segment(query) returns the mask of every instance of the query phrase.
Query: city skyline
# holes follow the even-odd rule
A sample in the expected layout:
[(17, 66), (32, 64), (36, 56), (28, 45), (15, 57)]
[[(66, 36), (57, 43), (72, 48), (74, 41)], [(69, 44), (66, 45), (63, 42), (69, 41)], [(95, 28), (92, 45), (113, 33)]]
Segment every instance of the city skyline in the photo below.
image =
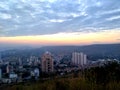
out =
[(118, 0), (75, 0), (44, 0), (19, 0), (15, 1), (11, 0), (1, 0), (0, 3), (0, 42), (1, 46), (26, 45), (35, 46), (39, 46), (60, 45), (84, 45), (95, 44), (114, 43), (120, 43), (120, 5), (120, 1)]

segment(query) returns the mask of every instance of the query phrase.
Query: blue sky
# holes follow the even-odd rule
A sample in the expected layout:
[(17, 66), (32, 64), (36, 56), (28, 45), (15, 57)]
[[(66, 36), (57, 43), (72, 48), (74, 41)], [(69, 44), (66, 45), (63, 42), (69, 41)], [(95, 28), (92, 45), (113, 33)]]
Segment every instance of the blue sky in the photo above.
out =
[(112, 31), (110, 30), (120, 31), (120, 0), (0, 0), (0, 35), (1, 37), (16, 36), (23, 36), (40, 35), (53, 34), (57, 33), (61, 33), (66, 32), (64, 33), (75, 32), (84, 32), (86, 33), (93, 32)]

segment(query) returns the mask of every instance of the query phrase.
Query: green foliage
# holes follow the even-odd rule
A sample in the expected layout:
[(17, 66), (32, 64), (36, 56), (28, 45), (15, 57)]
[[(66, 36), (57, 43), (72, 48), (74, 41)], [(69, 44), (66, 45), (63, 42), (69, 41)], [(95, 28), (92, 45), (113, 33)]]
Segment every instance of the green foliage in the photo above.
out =
[(91, 69), (87, 69), (83, 72), (86, 72), (84, 73), (86, 78), (87, 79), (92, 83), (103, 84), (103, 85), (108, 83), (111, 82), (115, 81), (118, 82), (120, 81), (120, 76), (119, 78), (120, 74), (120, 64), (116, 62), (111, 62), (104, 65), (105, 66), (90, 68)]
[(59, 79), (51, 80), (43, 82), (44, 83), (39, 82), (32, 84), (26, 85), (28, 84), (24, 85), (15, 85), (11, 87), (9, 87), (6, 89), (4, 90), (120, 90), (120, 81), (119, 83), (115, 82), (110, 82), (104, 86), (105, 85), (99, 84), (91, 83), (82, 78), (71, 78), (73, 79), (68, 78), (66, 79)]

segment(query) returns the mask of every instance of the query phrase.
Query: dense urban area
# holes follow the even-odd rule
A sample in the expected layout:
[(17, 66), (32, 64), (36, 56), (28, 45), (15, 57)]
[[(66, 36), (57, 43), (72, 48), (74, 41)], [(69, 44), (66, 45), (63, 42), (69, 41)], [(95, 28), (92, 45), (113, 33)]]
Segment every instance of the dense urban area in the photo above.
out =
[(41, 90), (62, 90), (60, 89), (69, 90), (82, 90), (80, 89), (88, 90), (89, 87), (91, 89), (89, 90), (100, 89), (111, 89), (111, 90), (117, 86), (117, 90), (118, 90), (120, 83), (120, 77), (119, 79), (120, 71), (120, 63), (118, 58), (99, 58), (99, 57), (95, 60), (90, 60), (89, 56), (85, 53), (83, 52), (73, 51), (72, 53), (68, 53), (64, 52), (59, 54), (54, 54), (49, 51), (42, 52), (38, 57), (36, 53), (36, 55), (32, 54), (27, 55), (26, 52), (22, 52), (22, 55), (17, 53), (20, 50), (8, 50), (4, 52), (1, 52), (0, 57), (0, 88), (2, 89), (9, 90), (14, 88), (14, 90), (24, 90), (25, 88), (29, 90), (31, 88), (36, 90), (40, 89)]

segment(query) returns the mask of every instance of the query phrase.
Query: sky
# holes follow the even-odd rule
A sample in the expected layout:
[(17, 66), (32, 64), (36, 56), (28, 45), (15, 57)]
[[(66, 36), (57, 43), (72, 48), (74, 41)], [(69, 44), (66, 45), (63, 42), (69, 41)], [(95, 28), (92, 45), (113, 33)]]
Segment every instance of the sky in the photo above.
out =
[(1, 46), (9, 45), (13, 46), (14, 45), (24, 45), (39, 46), (60, 45), (85, 45), (92, 44), (113, 43), (120, 43), (120, 0), (0, 0), (0, 42)]

